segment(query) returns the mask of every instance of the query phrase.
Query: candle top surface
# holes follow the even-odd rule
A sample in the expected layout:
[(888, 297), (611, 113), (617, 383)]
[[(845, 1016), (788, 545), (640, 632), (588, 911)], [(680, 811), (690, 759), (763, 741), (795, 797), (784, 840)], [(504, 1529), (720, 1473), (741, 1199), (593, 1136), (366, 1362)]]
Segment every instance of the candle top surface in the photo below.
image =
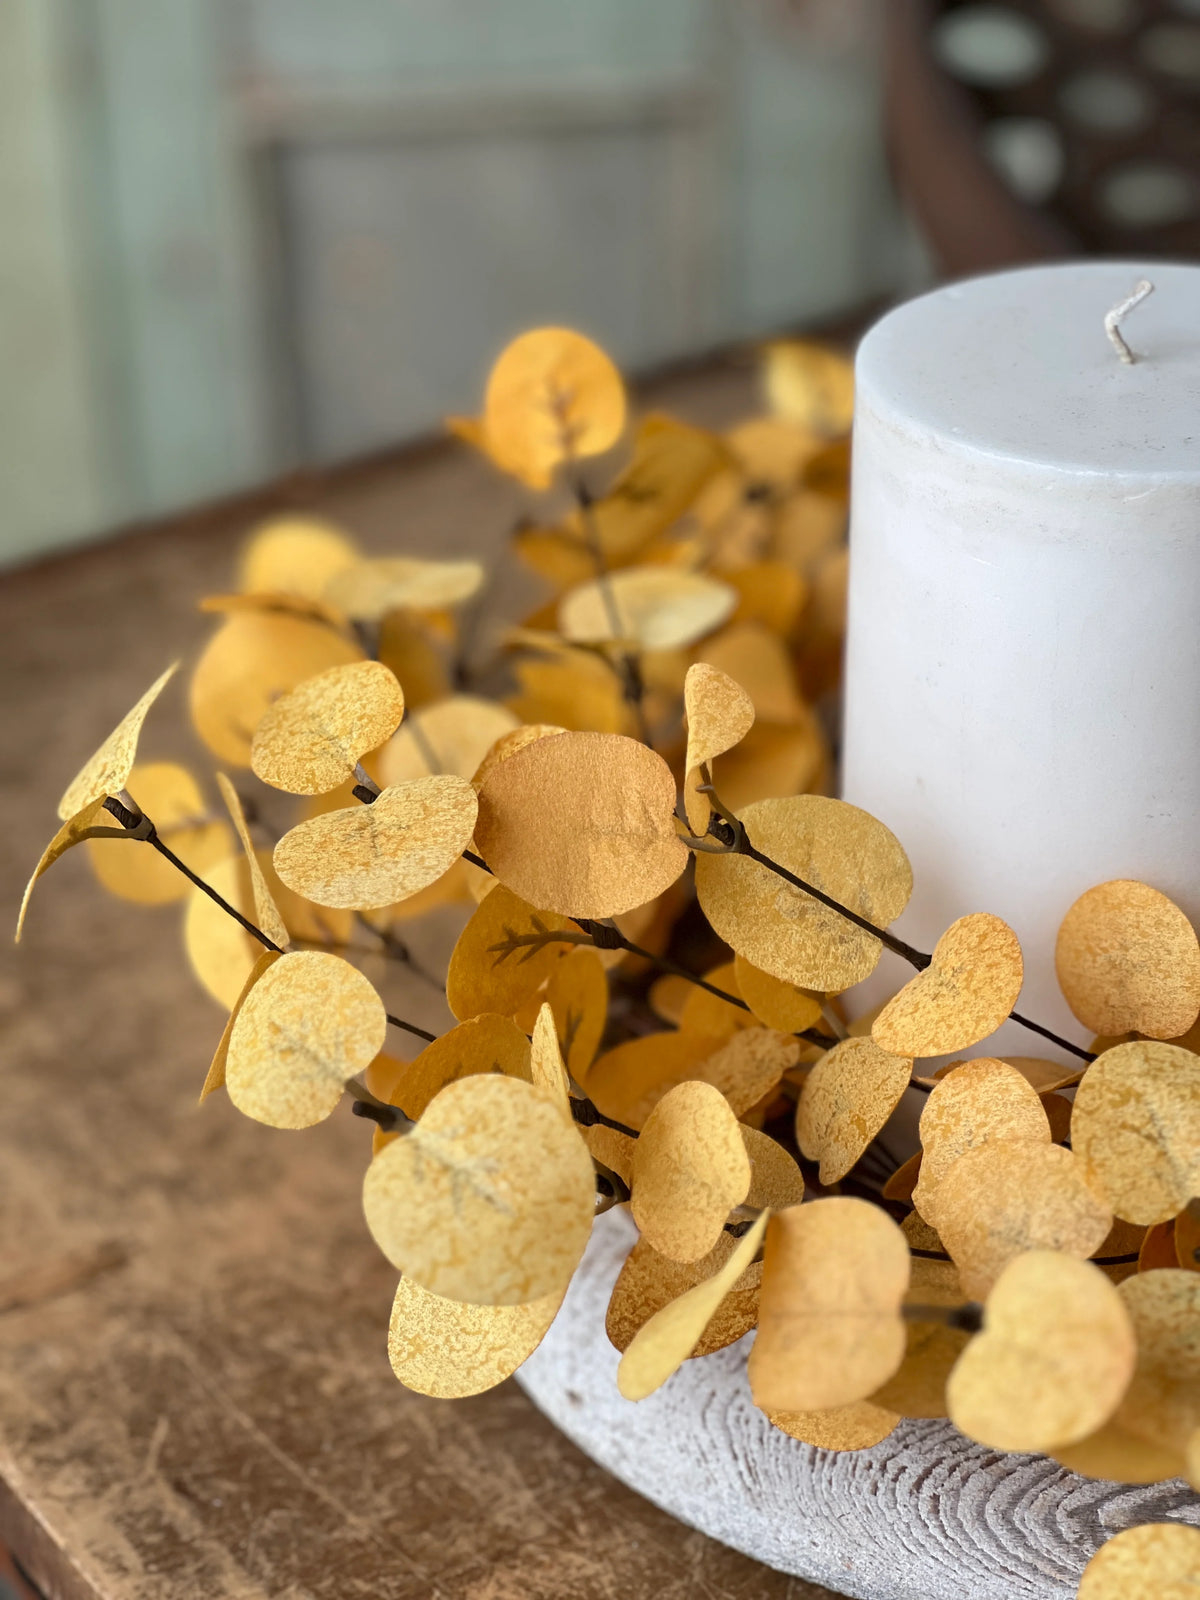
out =
[[(857, 357), (858, 404), (905, 432), (936, 437), (949, 448), (1066, 471), (1200, 480), (1200, 267), (1166, 263), (1079, 262), (1024, 268), (945, 286), (894, 309), (868, 332)], [(1150, 279), (1155, 291), (1120, 321), (1122, 334), (1136, 357), (1133, 366), (1123, 363), (1105, 331), (1104, 315), (1132, 292), (1140, 279)]]

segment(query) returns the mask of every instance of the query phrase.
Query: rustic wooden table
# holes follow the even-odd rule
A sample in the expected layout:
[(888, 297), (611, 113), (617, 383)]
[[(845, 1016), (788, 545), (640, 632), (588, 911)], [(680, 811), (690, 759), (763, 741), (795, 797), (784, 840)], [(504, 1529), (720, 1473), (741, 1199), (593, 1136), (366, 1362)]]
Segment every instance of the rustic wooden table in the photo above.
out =
[[(181, 950), (179, 907), (139, 911), (100, 892), (81, 852), (61, 862), (39, 887), (24, 941), (0, 976), (0, 1538), (52, 1600), (415, 1600), (438, 1596), (477, 1600), (821, 1600), (829, 1592), (773, 1573), (685, 1528), (620, 1486), (570, 1445), (511, 1383), (473, 1401), (438, 1403), (402, 1390), (387, 1367), (384, 1339), (395, 1276), (366, 1237), (356, 1194), (370, 1128), (346, 1114), (304, 1134), (274, 1133), (238, 1117), (222, 1095), (198, 1110), (195, 1099), (223, 1019), (191, 979)], [(193, 652), (211, 624), (194, 611), (197, 595), (227, 588), (246, 508), (178, 522), (7, 577), (0, 586), (4, 714), (5, 917), (14, 918), (21, 885), (54, 827), (54, 805), (67, 777), (170, 657)], [(370, 548), (498, 555), (514, 502), (486, 469), (457, 450), (439, 449), (310, 486), (314, 504), (346, 521)], [(701, 420), (725, 420), (751, 405), (746, 373), (721, 368), (669, 388), (662, 397)], [(212, 769), (183, 728), (183, 691), (175, 685), (148, 729), (146, 755), (194, 757), (201, 772)], [(442, 1000), (387, 975), (389, 1001), (430, 1027), (449, 1023)], [(501, 584), (495, 604), (513, 615), (516, 579)], [(443, 956), (454, 929), (435, 925), (426, 936)]]

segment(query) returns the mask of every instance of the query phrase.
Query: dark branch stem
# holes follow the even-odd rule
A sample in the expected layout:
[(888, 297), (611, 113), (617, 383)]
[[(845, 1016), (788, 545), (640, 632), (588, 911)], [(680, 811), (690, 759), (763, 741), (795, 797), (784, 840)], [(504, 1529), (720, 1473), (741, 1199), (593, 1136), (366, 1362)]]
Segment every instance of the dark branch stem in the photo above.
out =
[[(417, 1124), (399, 1108), (378, 1098), (360, 1080), (351, 1078), (345, 1084), (346, 1091), (355, 1099), (352, 1109), (355, 1115), (373, 1122), (385, 1132), (406, 1131)], [(606, 1116), (587, 1097), (571, 1096), (570, 1105), (573, 1120), (581, 1127), (604, 1126), (634, 1139), (638, 1138), (638, 1130)], [(628, 1199), (628, 1192), (621, 1198)]]
[[(1099, 1266), (1126, 1265), (1139, 1261), (1139, 1251), (1125, 1254), (1102, 1257), (1088, 1257), (1092, 1264)], [(949, 1263), (952, 1259), (947, 1253), (910, 1246), (910, 1253), (914, 1258), (918, 1258)]]
[[(283, 954), (283, 949), (232, 905), (214, 888), (189, 868), (160, 838), (153, 822), (142, 814), (135, 813), (110, 796), (105, 802), (105, 807), (129, 832), (135, 832), (155, 849), (192, 883), (238, 923), (268, 951)], [(391, 1014), (387, 1014), (388, 1023), (430, 1042), (436, 1039), (436, 1035)]]
[[(932, 955), (916, 949), (884, 928), (879, 927), (791, 871), (755, 847), (748, 837), (743, 823), (722, 807), (713, 794), (712, 798), (718, 812), (710, 822), (709, 830), (733, 854), (739, 854), (755, 861), (837, 914), (877, 939), (889, 950), (906, 960), (920, 972), (932, 963)], [(1014, 1011), (1009, 1014), (1012, 1021), (1046, 1039), (1077, 1058), (1089, 1063), (1096, 1059), (1095, 1054), (1057, 1034), (1052, 1030)]]
[[(603, 948), (619, 948), (651, 963), (667, 974), (681, 978), (735, 1007), (748, 1012), (752, 1010), (745, 1000), (724, 990), (665, 957), (656, 955), (628, 939), (617, 929), (606, 924), (575, 918), (579, 926), (592, 935), (597, 946)], [(814, 1029), (801, 1030), (795, 1036), (825, 1049), (831, 1048), (839, 1041)]]
[(439, 979), (419, 962), (406, 942), (391, 929), (377, 927), (359, 910), (354, 915), (358, 923), (376, 936), (380, 941), (383, 952), (386, 956), (404, 965), (426, 983), (442, 992), (444, 986)]
[(938, 1323), (973, 1334), (978, 1333), (982, 1327), (984, 1307), (975, 1301), (956, 1305), (908, 1304), (901, 1307), (901, 1316), (907, 1321), (926, 1323)]
[(594, 565), (609, 628), (614, 642), (622, 639), (624, 624), (609, 579), (609, 573), (594, 509), (594, 499), (590, 490), (578, 475), (572, 477), (571, 486), (590, 556)]
[(374, 1122), (385, 1132), (406, 1131), (416, 1125), (400, 1108), (382, 1100), (376, 1096), (358, 1078), (346, 1079), (345, 1090), (353, 1099), (352, 1112)]
[(408, 729), (419, 752), (432, 776), (441, 772), (441, 761), (420, 720), (420, 712), (413, 714), (409, 720)]
[[(624, 626), (610, 580), (608, 568), (596, 519), (592, 494), (578, 474), (572, 477), (571, 485), (590, 555), (594, 565), (608, 624), (614, 643), (621, 639)], [(649, 747), (653, 748), (645, 712), (644, 698), (645, 688), (640, 661), (634, 652), (623, 651), (616, 667), (627, 702), (632, 706), (638, 723), (639, 739)]]
[[(752, 1009), (742, 998), (731, 994), (665, 957), (654, 954), (631, 941), (612, 923), (583, 918), (571, 918), (598, 949), (620, 949), (647, 961), (665, 973), (681, 978), (731, 1005), (748, 1012)], [(830, 1049), (839, 1041), (814, 1029), (800, 1031), (796, 1036), (823, 1049)], [(462, 857), (490, 875), (491, 871), (484, 859), (474, 852), (464, 850)], [(569, 943), (579, 943), (570, 933), (552, 934), (547, 931), (546, 935), (538, 934), (537, 938), (549, 943), (552, 938), (560, 938)], [(517, 943), (532, 943), (531, 937), (521, 937)]]
[(117, 799), (110, 797), (105, 800), (105, 808), (130, 832), (138, 832), (141, 838), (166, 859), (194, 885), (237, 922), (267, 950), (278, 953), (283, 949), (232, 905), (214, 888), (201, 878), (162, 841), (153, 822), (142, 814), (130, 810)]
[(1051, 1030), (1013, 1010), (1010, 1014), (1010, 1020), (1055, 1044), (1085, 1062), (1090, 1063), (1096, 1059), (1096, 1055), (1056, 1034)]
[(603, 1126), (635, 1139), (639, 1136), (638, 1130), (608, 1117), (599, 1110), (591, 1100), (583, 1096), (572, 1095), (570, 1101), (571, 1112), (574, 1120), (580, 1127)]
[(756, 861), (855, 925), (876, 938), (889, 950), (905, 959), (920, 972), (931, 964), (932, 956), (916, 949), (887, 930), (878, 927), (862, 916), (776, 862), (753, 846), (743, 830), (740, 843), (734, 850)]
[(438, 1035), (400, 1018), (394, 1016), (389, 1013), (386, 1018), (389, 1024), (413, 1035), (429, 1043), (436, 1042)]

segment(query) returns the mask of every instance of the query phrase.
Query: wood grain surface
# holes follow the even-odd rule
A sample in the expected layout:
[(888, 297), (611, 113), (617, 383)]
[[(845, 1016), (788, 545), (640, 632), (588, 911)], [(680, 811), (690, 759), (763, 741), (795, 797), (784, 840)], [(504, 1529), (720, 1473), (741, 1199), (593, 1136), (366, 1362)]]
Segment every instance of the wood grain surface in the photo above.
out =
[[(189, 976), (180, 943), (180, 907), (141, 911), (106, 897), (77, 851), (39, 884), (22, 947), (5, 951), (0, 993), (0, 1536), (53, 1600), (416, 1600), (439, 1595), (474, 1600), (819, 1600), (830, 1591), (774, 1573), (675, 1522), (592, 1465), (510, 1384), (470, 1402), (433, 1402), (403, 1391), (387, 1367), (385, 1336), (395, 1277), (368, 1240), (357, 1200), (371, 1129), (346, 1113), (305, 1134), (276, 1133), (239, 1118), (222, 1095), (198, 1110), (195, 1099), (223, 1019)], [(7, 577), (1, 585), (5, 916), (14, 919), (21, 885), (55, 826), (54, 806), (67, 778), (169, 658), (191, 654), (212, 624), (194, 611), (197, 595), (226, 588), (245, 516), (212, 514)], [(482, 466), (458, 451), (440, 450), (315, 488), (316, 504), (344, 519), (371, 549), (499, 556), (515, 500)], [(745, 374), (720, 369), (665, 396), (700, 419), (726, 420), (750, 405)], [(211, 765), (184, 730), (182, 685), (174, 684), (149, 725), (143, 753)], [(449, 1025), (442, 999), (387, 970), (370, 970), (392, 1007), (432, 1028)], [(443, 919), (417, 938), (431, 963), (445, 958), (455, 926)], [(522, 600), (516, 579), (503, 579), (492, 600), (511, 617)]]

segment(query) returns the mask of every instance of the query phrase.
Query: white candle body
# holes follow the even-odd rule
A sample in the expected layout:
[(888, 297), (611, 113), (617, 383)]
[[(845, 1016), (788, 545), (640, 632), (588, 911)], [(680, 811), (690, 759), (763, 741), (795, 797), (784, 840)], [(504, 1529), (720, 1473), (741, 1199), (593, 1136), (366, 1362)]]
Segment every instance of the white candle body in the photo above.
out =
[[(910, 853), (915, 894), (896, 931), (926, 950), (960, 914), (989, 910), (1014, 926), (1026, 956), (1021, 1011), (1083, 1043), (1089, 1035), (1069, 1014), (1054, 978), (1054, 944), (1061, 917), (1078, 895), (1095, 883), (1121, 877), (1139, 878), (1170, 894), (1195, 921), (1200, 905), (1200, 267), (1085, 263), (1021, 270), (945, 288), (897, 309), (871, 331), (860, 348), (854, 446), (843, 794), (888, 824)], [(1157, 290), (1123, 324), (1137, 364), (1122, 365), (1104, 334), (1103, 317), (1144, 276)], [(1026, 1031), (1008, 1023), (986, 1048), (1007, 1053), (1056, 1054)], [(912, 973), (890, 955), (882, 971), (893, 988)]]

